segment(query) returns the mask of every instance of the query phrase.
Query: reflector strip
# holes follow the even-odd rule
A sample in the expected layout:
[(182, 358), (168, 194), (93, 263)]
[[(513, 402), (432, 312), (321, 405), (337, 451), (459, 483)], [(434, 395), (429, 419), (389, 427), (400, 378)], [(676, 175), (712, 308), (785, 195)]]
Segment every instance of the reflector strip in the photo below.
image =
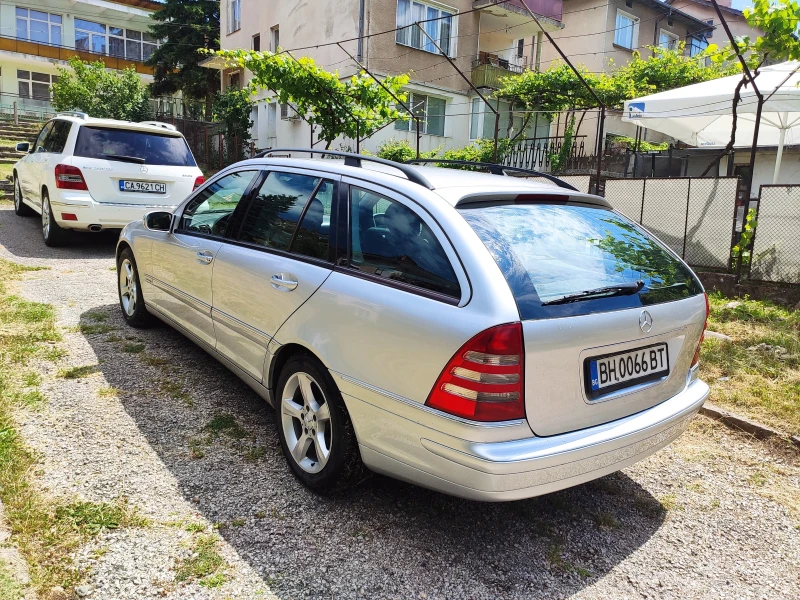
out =
[(491, 384), (516, 384), (519, 380), (519, 374), (515, 373), (501, 374), (487, 373), (483, 373), (460, 367), (454, 367), (451, 372), (456, 376), (460, 378), (476, 382)]
[(464, 359), (479, 364), (501, 366), (519, 365), (519, 355), (502, 355), (486, 354), (481, 352), (471, 351), (467, 351), (464, 355)]
[(450, 383), (446, 383), (441, 387), (444, 392), (479, 402), (499, 402), (497, 403), (516, 401), (519, 397), (519, 393), (515, 391), (498, 393), (488, 392), (480, 392), (461, 387)]

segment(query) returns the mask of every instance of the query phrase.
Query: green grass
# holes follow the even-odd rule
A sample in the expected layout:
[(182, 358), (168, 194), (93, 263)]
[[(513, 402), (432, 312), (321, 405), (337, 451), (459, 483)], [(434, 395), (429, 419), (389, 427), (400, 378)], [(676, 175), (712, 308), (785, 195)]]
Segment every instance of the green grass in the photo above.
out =
[(108, 314), (104, 311), (100, 311), (94, 310), (96, 311), (88, 311), (83, 315), (88, 319), (94, 321), (103, 322), (108, 319)]
[(257, 462), (266, 455), (266, 447), (262, 446), (252, 446), (248, 448), (244, 455), (244, 459), (246, 462), (253, 463)]
[(117, 398), (123, 392), (120, 389), (112, 386), (106, 386), (98, 389), (97, 394), (102, 398)]
[[(728, 342), (707, 338), (701, 352), (701, 376), (712, 388), (711, 401), (732, 411), (792, 434), (800, 433), (800, 312), (778, 306), (766, 301), (755, 301), (748, 298), (733, 300), (714, 294), (710, 298), (711, 312), (708, 329), (731, 336), (733, 342)], [(774, 349), (747, 350), (760, 344), (767, 344)], [(726, 308), (731, 302), (741, 303), (733, 307)]]
[(191, 581), (197, 581), (201, 585), (208, 587), (217, 587), (225, 582), (224, 570), (225, 562), (218, 550), (219, 539), (216, 535), (202, 534), (193, 537), (191, 542), (190, 553), (188, 557), (178, 561), (175, 567), (175, 577), (178, 582)]
[(79, 331), (85, 335), (102, 334), (108, 333), (114, 330), (115, 328), (105, 323), (80, 323), (78, 327)]
[(98, 364), (94, 364), (90, 365), (85, 365), (73, 367), (63, 368), (58, 371), (58, 377), (66, 379), (78, 379), (83, 378), (96, 372), (98, 368)]
[(180, 401), (190, 408), (195, 405), (190, 395), (184, 389), (182, 384), (178, 382), (170, 380), (162, 380), (160, 384), (160, 389), (167, 394), (174, 400)]
[[(15, 410), (44, 400), (37, 388), (41, 378), (26, 368), (33, 357), (57, 358), (62, 355), (53, 344), (61, 338), (55, 324), (55, 312), (51, 306), (21, 299), (11, 293), (7, 285), (31, 269), (0, 259), (0, 494), (12, 535), (10, 542), (18, 547), (28, 564), (33, 587), (44, 597), (56, 585), (68, 590), (75, 586), (83, 575), (72, 564), (72, 555), (78, 547), (100, 531), (123, 526), (142, 526), (147, 523), (124, 501), (102, 504), (56, 500), (42, 494), (32, 482), (39, 459), (27, 446), (17, 430)], [(4, 575), (0, 573), (0, 598), (14, 598), (17, 591)], [(96, 365), (67, 369), (62, 376), (80, 376), (95, 369)]]
[(145, 344), (132, 342), (128, 342), (123, 345), (122, 350), (127, 353), (136, 354), (143, 352), (145, 348)]
[(22, 585), (15, 581), (7, 571), (5, 565), (0, 562), (0, 597), (4, 600), (23, 600), (25, 591)]
[(212, 418), (205, 428), (214, 437), (223, 434), (235, 439), (242, 439), (249, 436), (249, 433), (238, 423), (233, 415), (227, 414), (221, 414)]

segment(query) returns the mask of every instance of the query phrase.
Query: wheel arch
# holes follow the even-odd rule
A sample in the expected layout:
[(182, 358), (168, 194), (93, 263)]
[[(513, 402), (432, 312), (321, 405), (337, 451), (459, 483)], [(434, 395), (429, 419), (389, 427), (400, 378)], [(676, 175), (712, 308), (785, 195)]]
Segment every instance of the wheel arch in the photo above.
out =
[(133, 253), (132, 247), (127, 240), (121, 239), (117, 245), (115, 256), (115, 262), (118, 263), (120, 255), (125, 249), (129, 249)]
[(280, 346), (270, 362), (267, 378), (267, 386), (272, 392), (273, 400), (277, 391), (277, 385), (280, 374), (284, 366), (293, 358), (297, 356), (307, 356), (314, 359), (320, 363), (324, 369), (328, 370), (327, 366), (321, 358), (314, 352), (305, 346), (299, 343), (288, 343)]

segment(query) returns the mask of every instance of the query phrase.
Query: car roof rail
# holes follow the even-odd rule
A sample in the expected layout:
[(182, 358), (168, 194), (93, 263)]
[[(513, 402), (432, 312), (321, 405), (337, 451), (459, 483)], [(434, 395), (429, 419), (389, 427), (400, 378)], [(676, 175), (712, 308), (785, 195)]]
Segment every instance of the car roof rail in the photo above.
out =
[(67, 111), (58, 112), (55, 116), (69, 116), (79, 118), (83, 120), (87, 120), (90, 116), (86, 113), (81, 111), (75, 110), (69, 110)]
[(154, 126), (157, 127), (172, 131), (177, 131), (177, 129), (174, 125), (164, 122), (150, 120), (146, 121), (142, 121), (137, 124)]
[(491, 174), (498, 175), (507, 176), (507, 171), (512, 171), (522, 173), (549, 180), (557, 186), (569, 190), (578, 192), (579, 190), (570, 184), (550, 174), (528, 169), (503, 165), (494, 163), (488, 163), (469, 161), (430, 158), (428, 159), (411, 159), (404, 162), (407, 164), (425, 164), (432, 163), (436, 164), (473, 166), (486, 168)]
[(346, 166), (361, 167), (363, 161), (371, 162), (391, 167), (401, 172), (412, 182), (431, 190), (435, 187), (414, 168), (405, 163), (401, 163), (376, 157), (340, 151), (307, 149), (299, 148), (275, 148), (261, 151), (254, 155), (253, 158), (263, 158), (271, 154), (278, 153), (290, 153), (290, 152), (327, 155), (337, 157), (343, 157)]

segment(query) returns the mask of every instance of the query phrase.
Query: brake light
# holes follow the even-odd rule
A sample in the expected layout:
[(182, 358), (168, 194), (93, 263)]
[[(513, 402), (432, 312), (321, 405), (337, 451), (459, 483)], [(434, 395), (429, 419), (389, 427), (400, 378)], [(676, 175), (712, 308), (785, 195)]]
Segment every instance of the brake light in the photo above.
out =
[(79, 168), (70, 165), (58, 164), (55, 168), (56, 187), (60, 189), (81, 190), (88, 191), (88, 188)]
[(707, 293), (705, 294), (706, 312), (706, 318), (704, 324), (702, 333), (699, 341), (697, 345), (695, 353), (691, 363), (691, 367), (696, 366), (699, 362), (701, 347), (702, 343), (704, 339), (704, 335), (708, 325), (708, 318), (710, 314), (710, 307)]
[(524, 418), (524, 355), (521, 323), (510, 323), (488, 329), (476, 335), (460, 348), (441, 373), (429, 395), (425, 405), (466, 419), (490, 422)]
[(201, 186), (205, 181), (205, 177), (202, 175), (196, 178), (194, 184), (193, 190), (194, 190)]

